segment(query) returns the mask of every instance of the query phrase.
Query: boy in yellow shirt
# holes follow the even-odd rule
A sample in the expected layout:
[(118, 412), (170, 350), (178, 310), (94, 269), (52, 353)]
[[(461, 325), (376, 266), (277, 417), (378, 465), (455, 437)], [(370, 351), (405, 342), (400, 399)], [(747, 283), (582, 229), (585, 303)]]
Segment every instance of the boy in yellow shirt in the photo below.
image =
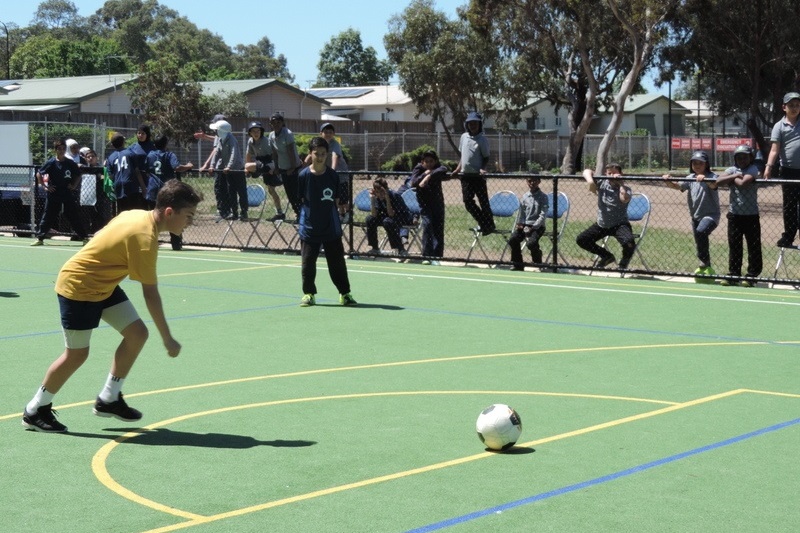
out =
[(149, 211), (135, 209), (123, 212), (113, 219), (61, 268), (56, 285), (66, 349), (62, 355), (51, 364), (40, 387), (25, 409), (21, 423), (25, 428), (42, 432), (65, 432), (68, 428), (56, 419), (52, 406), (53, 397), (73, 374), (88, 358), (92, 330), (98, 327), (101, 319), (110, 325), (123, 336), (116, 351), (107, 380), (94, 405), (94, 413), (99, 416), (114, 417), (124, 421), (137, 421), (143, 416), (139, 411), (128, 406), (121, 393), (123, 383), (148, 337), (148, 330), (127, 296), (119, 285), (126, 276), (141, 283), (145, 302), (169, 356), (176, 357), (181, 349), (180, 343), (173, 338), (166, 320), (157, 283), (156, 265), (160, 233), (167, 231), (178, 235), (193, 222), (197, 206), (203, 198), (188, 185), (178, 180), (169, 180), (158, 193), (155, 210)]

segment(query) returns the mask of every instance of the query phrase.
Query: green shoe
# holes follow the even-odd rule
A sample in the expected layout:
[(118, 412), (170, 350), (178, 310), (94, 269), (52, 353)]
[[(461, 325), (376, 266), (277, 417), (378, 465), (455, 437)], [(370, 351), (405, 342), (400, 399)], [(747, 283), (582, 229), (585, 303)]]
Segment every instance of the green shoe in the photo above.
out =
[(723, 286), (727, 287), (730, 286), (735, 285), (735, 282), (727, 279), (723, 279), (720, 281), (720, 285)]
[(300, 306), (303, 307), (307, 307), (315, 305), (315, 296), (312, 294), (304, 294), (301, 300)]
[(340, 295), (339, 301), (341, 305), (347, 306), (356, 305), (357, 303), (350, 293), (346, 293), (348, 294), (344, 294)]

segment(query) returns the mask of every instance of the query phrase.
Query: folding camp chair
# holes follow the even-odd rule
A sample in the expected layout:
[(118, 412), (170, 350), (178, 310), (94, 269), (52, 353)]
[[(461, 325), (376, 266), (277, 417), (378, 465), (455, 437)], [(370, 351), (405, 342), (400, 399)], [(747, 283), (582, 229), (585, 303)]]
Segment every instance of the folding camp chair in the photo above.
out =
[[(550, 240), (553, 247), (544, 259), (544, 263), (548, 263), (552, 255), (556, 242), (560, 242), (569, 217), (570, 207), (570, 201), (567, 195), (563, 192), (559, 192), (557, 202), (553, 199), (553, 193), (547, 193), (548, 203), (548, 209), (546, 215), (546, 219), (551, 222), (551, 226), (547, 228), (545, 234)], [(559, 250), (558, 256), (564, 263), (568, 263), (563, 255)]]
[[(370, 189), (364, 189), (357, 194), (353, 200), (354, 209), (359, 212), (369, 214), (371, 211), (371, 206)], [(363, 245), (367, 238), (365, 221), (363, 217), (358, 217), (361, 219), (356, 221), (354, 216), (350, 223), (355, 227), (360, 227), (363, 231), (363, 235), (359, 243), (355, 248), (357, 251)]]
[[(254, 235), (266, 246), (266, 244), (257, 231), (257, 229), (261, 222), (266, 205), (266, 193), (263, 186), (259, 184), (247, 185), (247, 197), (250, 216), (257, 212), (255, 217), (250, 218), (245, 221), (231, 220), (227, 220), (228, 226), (225, 231), (219, 245), (220, 250), (229, 235), (233, 235), (238, 242), (240, 246), (244, 248), (248, 247)], [(240, 229), (249, 228), (250, 232), (245, 241), (239, 235), (236, 229)]]
[(505, 244), (500, 257), (501, 263), (508, 247), (508, 237), (512, 232), (515, 226), (517, 212), (520, 206), (519, 198), (511, 191), (499, 191), (490, 198), (490, 208), (494, 218), (506, 218), (510, 220), (506, 227), (502, 227), (495, 222), (496, 229), (492, 234), (484, 236), (478, 227), (472, 229), (474, 237), (465, 261), (468, 263), (475, 248), (480, 249), (486, 259), (489, 259), (488, 255), (481, 242), (483, 238), (489, 237), (492, 235), (497, 235), (502, 238)]
[[(786, 264), (786, 252), (800, 252), (800, 247), (792, 246), (786, 247), (779, 247), (779, 252), (777, 261), (774, 273), (772, 278), (778, 279), (778, 274), (782, 266), (783, 268), (783, 276), (785, 279), (789, 279), (789, 270)], [(794, 284), (795, 289), (800, 288), (800, 285)], [(772, 287), (776, 286), (773, 282)]]
[[(635, 245), (635, 249), (634, 253), (639, 259), (646, 270), (650, 270), (649, 269), (640, 251), (641, 244), (646, 234), (649, 223), (650, 214), (652, 209), (650, 200), (648, 196), (642, 193), (633, 193), (627, 207), (627, 215), (632, 227)], [(606, 235), (601, 246), (606, 249), (610, 237)], [(595, 257), (593, 263), (592, 268), (594, 268), (599, 260), (599, 257)]]
[[(420, 233), (421, 223), (421, 212), (415, 189), (407, 189), (401, 196), (408, 210), (412, 217), (412, 222), (408, 224), (404, 224), (402, 228), (408, 231), (408, 242), (406, 245), (406, 250), (409, 251), (415, 243), (419, 246), (421, 251)], [(384, 240), (388, 240), (387, 236)]]

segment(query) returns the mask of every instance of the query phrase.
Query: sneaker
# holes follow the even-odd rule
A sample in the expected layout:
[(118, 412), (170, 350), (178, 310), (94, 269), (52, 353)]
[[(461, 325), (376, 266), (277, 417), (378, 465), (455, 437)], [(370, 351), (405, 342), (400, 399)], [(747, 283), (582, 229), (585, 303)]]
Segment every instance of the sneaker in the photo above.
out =
[(124, 400), (122, 393), (119, 393), (118, 399), (113, 402), (105, 402), (98, 397), (93, 408), (93, 413), (98, 416), (107, 418), (114, 417), (120, 420), (131, 422), (139, 420), (143, 417), (141, 412), (128, 406)]
[(284, 213), (278, 213), (269, 219), (269, 221), (274, 222), (280, 220), (285, 220), (286, 216)]
[(788, 248), (793, 247), (793, 240), (791, 239), (783, 238), (783, 237), (777, 241), (776, 245), (779, 247), (784, 248)]
[(300, 306), (303, 307), (307, 307), (315, 305), (315, 296), (312, 294), (304, 294), (301, 300)]
[(239, 218), (240, 221), (245, 222), (249, 221), (249, 217), (247, 213), (243, 213)]
[(524, 271), (524, 266), (520, 264), (515, 264), (509, 269), (512, 271)]
[(748, 280), (745, 279), (740, 282), (740, 284), (742, 287), (751, 288), (755, 286), (755, 282)]
[(614, 256), (613, 255), (609, 255), (602, 258), (598, 261), (597, 268), (604, 268), (616, 262), (616, 260)]
[(709, 266), (705, 268), (703, 273), (708, 276), (714, 276), (716, 275), (716, 271), (710, 266)]
[(340, 304), (344, 306), (348, 306), (355, 305), (357, 304), (356, 300), (352, 297), (351, 293), (346, 293), (348, 294), (341, 294), (339, 300)]
[(56, 420), (57, 411), (52, 409), (52, 403), (43, 406), (40, 406), (35, 414), (30, 414), (24, 411), (22, 421), (22, 426), (30, 430), (49, 433), (66, 432), (68, 428)]
[(89, 238), (85, 238), (83, 239), (82, 240), (82, 244), (85, 245), (89, 242), (90, 239)]
[(44, 245), (44, 243), (42, 239), (38, 239), (36, 240), (29, 245), (31, 246), (40, 246)]
[(382, 253), (382, 252), (379, 248), (373, 247), (372, 246), (368, 252), (370, 254), (381, 255)]
[(730, 286), (735, 286), (736, 284), (736, 282), (732, 280), (724, 279), (723, 278), (720, 282), (720, 285), (723, 286), (727, 287)]

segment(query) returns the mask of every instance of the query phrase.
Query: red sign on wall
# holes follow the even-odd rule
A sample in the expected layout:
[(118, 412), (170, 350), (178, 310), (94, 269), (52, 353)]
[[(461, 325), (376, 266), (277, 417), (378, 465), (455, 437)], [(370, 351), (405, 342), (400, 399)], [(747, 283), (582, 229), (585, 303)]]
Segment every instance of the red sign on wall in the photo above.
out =
[(716, 141), (716, 150), (720, 152), (733, 152), (739, 146), (743, 145), (752, 146), (751, 139), (747, 138), (717, 138)]
[[(676, 137), (672, 139), (672, 149), (681, 150), (711, 150), (712, 146), (712, 138), (706, 138)], [(714, 144), (715, 150), (719, 152), (733, 152), (738, 146), (743, 145), (753, 146), (750, 138), (716, 138)]]
[(698, 138), (676, 137), (672, 139), (672, 148), (680, 150), (710, 150), (712, 146), (711, 138)]

